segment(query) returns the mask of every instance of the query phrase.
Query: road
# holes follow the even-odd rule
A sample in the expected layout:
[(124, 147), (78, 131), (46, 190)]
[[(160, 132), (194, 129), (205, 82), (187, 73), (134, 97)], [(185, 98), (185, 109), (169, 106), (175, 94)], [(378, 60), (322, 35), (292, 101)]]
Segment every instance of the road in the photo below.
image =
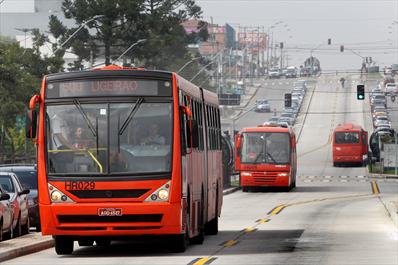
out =
[[(331, 160), (330, 137), (332, 129), (340, 122), (356, 122), (371, 131), (371, 124), (368, 101), (356, 101), (355, 88), (360, 81), (358, 75), (346, 76), (348, 86), (342, 90), (337, 80), (342, 76), (321, 76), (308, 92), (298, 123), (303, 125), (298, 144), (298, 176), (297, 188), (290, 192), (275, 191), (269, 190), (246, 193), (239, 191), (225, 197), (218, 236), (207, 236), (203, 245), (190, 246), (185, 253), (175, 254), (168, 252), (165, 246), (166, 242), (161, 243), (157, 240), (128, 242), (117, 242), (107, 249), (96, 247), (77, 247), (72, 256), (58, 256), (50, 249), (8, 261), (2, 264), (98, 264), (273, 264), (379, 264), (398, 265), (398, 230), (389, 217), (382, 201), (393, 199), (398, 200), (398, 182), (394, 180), (377, 180), (368, 178), (364, 167), (333, 167)], [(283, 94), (283, 90), (289, 88), (289, 84), (271, 85), (264, 82), (264, 86), (253, 99), (276, 97)], [(251, 113), (241, 118), (236, 124), (237, 127), (256, 125), (264, 121), (269, 114)], [(281, 101), (277, 108), (283, 106)]]

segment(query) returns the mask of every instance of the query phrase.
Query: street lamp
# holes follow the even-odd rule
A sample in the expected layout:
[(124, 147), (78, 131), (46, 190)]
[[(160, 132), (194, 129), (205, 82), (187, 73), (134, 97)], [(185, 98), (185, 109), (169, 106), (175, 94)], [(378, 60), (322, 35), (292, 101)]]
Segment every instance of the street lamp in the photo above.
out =
[(89, 23), (99, 18), (101, 18), (105, 16), (106, 15), (97, 15), (93, 17), (85, 22), (75, 31), (61, 44), (60, 45), (52, 54), (54, 54), (60, 49), (67, 43), (82, 29)]
[(196, 57), (192, 59), (183, 65), (176, 73), (180, 73), (183, 69), (193, 62), (203, 57)]
[(121, 54), (117, 59), (112, 62), (113, 63), (117, 62), (118, 61), (129, 51), (135, 46), (143, 42), (147, 41), (147, 39), (142, 39), (138, 40), (138, 41), (134, 43)]

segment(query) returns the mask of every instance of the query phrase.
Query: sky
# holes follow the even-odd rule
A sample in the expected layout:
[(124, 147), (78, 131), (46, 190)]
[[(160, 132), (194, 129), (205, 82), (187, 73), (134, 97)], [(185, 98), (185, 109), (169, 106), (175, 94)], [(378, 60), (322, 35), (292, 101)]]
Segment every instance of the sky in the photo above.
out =
[[(398, 62), (398, 0), (196, 0), (197, 4), (202, 7), (204, 19), (219, 24), (231, 24), (235, 29), (246, 26), (262, 26), (266, 29), (278, 21), (284, 21), (270, 30), (277, 42), (283, 42), (289, 55), (289, 64), (299, 66), (310, 54), (310, 50), (313, 49), (313, 56), (320, 58), (322, 70), (349, 69), (359, 69), (362, 62), (362, 57), (370, 57), (382, 67)], [(327, 45), (328, 38), (332, 38), (332, 46)], [(340, 53), (340, 45), (344, 45), (345, 51)]]

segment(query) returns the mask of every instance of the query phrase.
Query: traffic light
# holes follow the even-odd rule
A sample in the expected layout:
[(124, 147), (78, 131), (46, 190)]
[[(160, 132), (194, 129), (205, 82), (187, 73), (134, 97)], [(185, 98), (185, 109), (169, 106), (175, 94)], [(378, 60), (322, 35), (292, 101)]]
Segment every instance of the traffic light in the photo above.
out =
[(328, 41), (328, 45), (331, 45), (331, 38), (329, 38)]
[(365, 86), (363, 85), (357, 85), (357, 100), (364, 100), (365, 98)]
[(344, 45), (341, 45), (340, 47), (340, 51), (343, 52), (344, 52)]
[(285, 93), (284, 96), (285, 97), (284, 100), (284, 104), (285, 108), (290, 108), (292, 104), (292, 94), (290, 93)]

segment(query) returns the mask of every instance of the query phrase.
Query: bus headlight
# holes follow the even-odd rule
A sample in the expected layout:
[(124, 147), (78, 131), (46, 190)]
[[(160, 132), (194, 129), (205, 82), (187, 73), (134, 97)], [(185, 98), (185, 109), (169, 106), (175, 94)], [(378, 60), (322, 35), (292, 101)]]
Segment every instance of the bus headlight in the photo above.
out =
[(73, 200), (69, 198), (69, 197), (59, 190), (54, 186), (50, 184), (48, 184), (48, 189), (50, 194), (50, 198), (52, 203), (69, 203), (74, 202)]
[(277, 176), (280, 176), (285, 177), (289, 176), (289, 173), (278, 173)]
[(51, 194), (51, 199), (53, 202), (58, 201), (60, 201), (62, 196), (61, 192), (60, 192), (56, 190), (57, 191), (53, 191)]
[(246, 177), (250, 177), (253, 175), (249, 172), (241, 172), (241, 176)]
[(171, 181), (168, 181), (168, 182), (149, 195), (144, 201), (145, 202), (164, 202), (169, 200), (170, 185)]
[(159, 199), (163, 200), (167, 200), (169, 196), (169, 194), (168, 190), (163, 189), (159, 191), (158, 195)]

